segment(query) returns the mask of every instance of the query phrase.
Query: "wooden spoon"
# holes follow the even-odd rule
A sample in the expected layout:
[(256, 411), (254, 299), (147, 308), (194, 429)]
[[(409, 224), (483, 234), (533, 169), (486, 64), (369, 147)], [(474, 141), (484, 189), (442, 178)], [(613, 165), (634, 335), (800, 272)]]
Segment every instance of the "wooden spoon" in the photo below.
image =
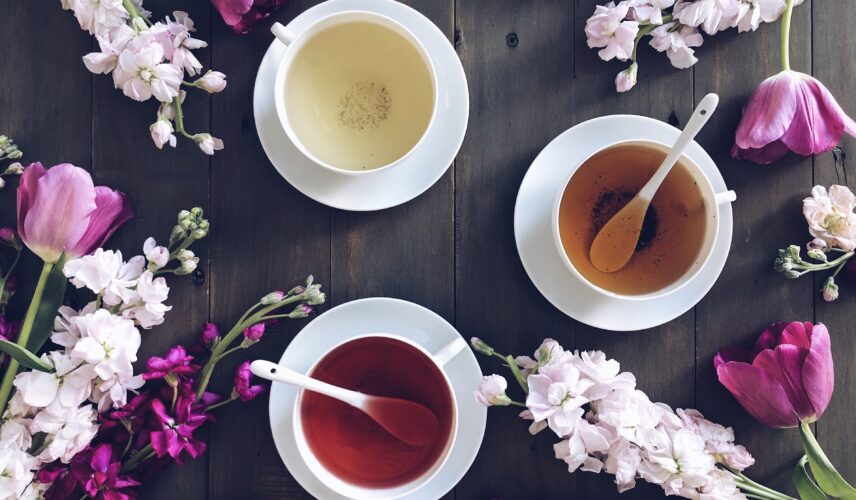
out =
[(368, 395), (329, 384), (265, 360), (256, 360), (251, 363), (250, 369), (255, 375), (268, 380), (285, 383), (325, 395), (344, 402), (364, 412), (394, 437), (407, 444), (415, 446), (426, 446), (436, 442), (441, 432), (437, 416), (426, 406), (412, 401), (396, 398)]
[(595, 268), (606, 273), (613, 273), (624, 267), (634, 254), (639, 238), (646, 213), (654, 196), (674, 165), (716, 109), (719, 99), (718, 94), (710, 93), (701, 100), (669, 153), (649, 180), (633, 198), (603, 226), (595, 237), (590, 250), (590, 259)]

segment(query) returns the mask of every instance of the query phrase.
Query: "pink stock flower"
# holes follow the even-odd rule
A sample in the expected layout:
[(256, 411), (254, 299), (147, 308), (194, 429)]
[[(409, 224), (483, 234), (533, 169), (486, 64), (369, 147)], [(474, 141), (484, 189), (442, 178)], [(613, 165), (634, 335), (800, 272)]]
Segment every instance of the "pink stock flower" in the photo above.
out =
[(243, 331), (243, 334), (246, 339), (253, 341), (259, 341), (263, 337), (265, 330), (265, 323), (261, 322), (250, 326)]
[(170, 456), (179, 464), (183, 463), (186, 455), (194, 459), (200, 456), (206, 450), (206, 444), (202, 441), (193, 437), (193, 432), (199, 427), (212, 418), (205, 410), (205, 404), (195, 404), (195, 394), (189, 383), (185, 383), (180, 386), (173, 412), (169, 412), (164, 402), (159, 399), (153, 399), (151, 403), (154, 430), (149, 433), (152, 447), (158, 457)]
[(212, 0), (212, 2), (221, 15), (226, 24), (230, 26), (236, 33), (243, 34), (249, 33), (257, 22), (267, 17), (285, 3), (286, 0)]
[(206, 323), (201, 336), (202, 343), (207, 346), (211, 346), (219, 337), (219, 330), (216, 324), (212, 323)]
[(839, 144), (845, 132), (856, 138), (856, 124), (842, 109), (828, 89), (818, 80), (806, 74), (789, 70), (785, 70), (763, 81), (752, 95), (743, 110), (743, 117), (737, 129), (735, 141), (731, 154), (734, 158), (747, 160), (761, 164), (768, 164), (782, 158), (789, 150), (805, 157), (829, 151)]
[(834, 385), (834, 374), (829, 333), (825, 325), (797, 322), (775, 324), (763, 331), (751, 353), (735, 349), (724, 349), (717, 353), (714, 362), (719, 380), (754, 418), (767, 426), (781, 428), (794, 427), (803, 422), (810, 423), (816, 421), (824, 412), (832, 396)]
[(64, 251), (69, 260), (89, 254), (104, 243), (121, 225), (133, 216), (130, 204), (123, 193), (101, 186), (94, 186), (90, 173), (67, 162), (46, 170), (41, 163), (33, 163), (24, 170), (18, 189), (17, 209), (18, 213), (18, 229), (21, 240), (45, 262), (56, 262)]
[(147, 362), (147, 370), (142, 376), (145, 381), (162, 378), (166, 378), (168, 383), (171, 385), (177, 384), (181, 377), (195, 373), (201, 368), (197, 365), (190, 364), (194, 357), (188, 355), (183, 346), (176, 346), (169, 349), (166, 356), (162, 358), (155, 356), (149, 358)]
[(264, 392), (265, 388), (263, 385), (251, 385), (253, 375), (250, 369), (250, 361), (246, 361), (237, 367), (234, 383), (234, 393), (244, 402), (250, 401), (260, 394)]
[(639, 30), (639, 21), (626, 20), (630, 8), (626, 1), (616, 5), (612, 4), (597, 6), (594, 15), (587, 20), (585, 28), (588, 46), (592, 48), (601, 48), (598, 54), (603, 60), (608, 61), (614, 58), (623, 61), (630, 59), (634, 48), (635, 38)]

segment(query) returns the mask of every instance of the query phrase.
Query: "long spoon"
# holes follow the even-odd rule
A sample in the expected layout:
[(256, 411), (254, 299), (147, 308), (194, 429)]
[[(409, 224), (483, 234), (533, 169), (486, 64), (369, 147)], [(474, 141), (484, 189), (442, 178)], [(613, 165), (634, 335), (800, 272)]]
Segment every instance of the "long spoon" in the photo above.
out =
[(251, 371), (257, 376), (269, 380), (288, 384), (325, 395), (344, 402), (364, 412), (394, 437), (407, 444), (417, 446), (424, 446), (435, 443), (438, 438), (440, 431), (438, 418), (430, 409), (423, 405), (415, 402), (397, 398), (368, 395), (329, 384), (265, 360), (256, 360), (251, 363)]
[(654, 196), (674, 165), (716, 109), (719, 99), (718, 94), (710, 93), (701, 100), (669, 153), (649, 180), (634, 197), (603, 226), (595, 237), (590, 250), (590, 259), (595, 268), (606, 273), (613, 273), (624, 267), (634, 254), (640, 235), (646, 213)]

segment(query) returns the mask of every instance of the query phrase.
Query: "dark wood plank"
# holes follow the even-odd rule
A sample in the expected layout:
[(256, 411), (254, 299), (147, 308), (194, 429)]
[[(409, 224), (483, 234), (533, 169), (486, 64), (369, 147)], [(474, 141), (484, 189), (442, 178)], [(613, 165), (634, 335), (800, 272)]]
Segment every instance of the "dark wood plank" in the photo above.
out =
[[(216, 230), (211, 239), (212, 274), (211, 279), (211, 319), (228, 328), (254, 302), (268, 291), (290, 288), (311, 272), (326, 288), (330, 288), (330, 210), (302, 195), (283, 180), (269, 162), (260, 145), (255, 130), (252, 105), (253, 87), (258, 66), (273, 37), (268, 30), (272, 20), (261, 22), (250, 36), (235, 35), (215, 13), (213, 21), (213, 65), (229, 76), (229, 87), (212, 101), (212, 131), (226, 142), (226, 149), (215, 156), (212, 162), (212, 223)], [(208, 494), (211, 499), (258, 498), (295, 498), (308, 496), (293, 479), (282, 463), (272, 441), (265, 395), (247, 404), (233, 404), (219, 412), (219, 422), (211, 428)], [(215, 388), (225, 393), (231, 389), (234, 368), (245, 359), (265, 358), (277, 361), (290, 340), (307, 321), (289, 321), (267, 335), (262, 346), (236, 355), (222, 363), (214, 384)], [(284, 24), (316, 2), (297, 1), (288, 3), (274, 18)]]
[[(158, 150), (150, 140), (148, 126), (156, 120), (158, 104), (154, 99), (140, 103), (125, 97), (121, 90), (115, 90), (111, 76), (95, 75), (93, 87), (92, 132), (93, 171), (96, 182), (124, 191), (134, 203), (135, 217), (110, 245), (120, 248), (126, 258), (142, 253), (142, 244), (146, 237), (153, 236), (160, 242), (165, 242), (180, 210), (199, 206), (209, 212), (209, 158), (191, 141), (180, 138), (178, 147)], [(143, 333), (144, 339), (140, 352), (141, 363), (150, 356), (163, 354), (169, 347), (179, 344), (187, 345), (195, 341), (208, 317), (208, 280), (195, 286), (189, 276), (169, 276), (168, 281), (171, 288), (168, 302), (173, 308), (167, 315), (164, 324)], [(158, 480), (146, 483), (142, 493), (149, 498), (178, 497), (188, 499), (205, 498), (209, 456), (205, 455), (196, 461), (167, 469)], [(161, 19), (177, 10), (187, 11), (197, 27), (196, 37), (210, 42), (211, 7), (209, 3), (193, 0), (147, 0), (144, 7), (153, 12), (153, 20)], [(210, 110), (208, 93), (190, 90), (184, 105), (187, 127), (196, 131), (204, 131), (210, 127)], [(200, 256), (200, 269), (209, 272), (208, 240), (202, 240), (192, 248)], [(206, 70), (209, 66), (211, 52), (208, 48), (195, 51)], [(201, 436), (206, 436), (208, 429), (201, 429)], [(217, 222), (212, 220), (217, 232)]]
[[(718, 349), (731, 345), (751, 345), (765, 326), (776, 321), (803, 321), (812, 319), (814, 291), (810, 280), (789, 281), (771, 269), (777, 249), (792, 242), (802, 242), (805, 238), (805, 226), (801, 216), (801, 201), (812, 184), (811, 160), (789, 157), (769, 167), (731, 160), (729, 153), (743, 105), (750, 94), (762, 80), (778, 71), (779, 23), (763, 26), (755, 33), (738, 35), (734, 30), (707, 39), (699, 52), (700, 61), (695, 70), (695, 98), (699, 98), (708, 92), (717, 92), (721, 97), (720, 108), (701, 134), (700, 141), (718, 164), (728, 185), (737, 192), (738, 198), (734, 206), (734, 236), (729, 260), (717, 284), (697, 308), (697, 372), (696, 387), (698, 408), (709, 418), (735, 428), (738, 442), (743, 443), (756, 458), (756, 464), (746, 471), (749, 476), (772, 487), (793, 493), (790, 478), (792, 468), (801, 451), (797, 433), (769, 429), (754, 421), (716, 380), (712, 359)], [(795, 68), (811, 68), (811, 2), (807, 2), (794, 10), (791, 61)]]
[[(473, 0), (457, 0), (457, 20), (461, 41), (459, 53), (468, 77), (471, 100), (470, 126), (456, 164), (457, 278), (456, 322), (464, 336), (480, 336), (501, 352), (527, 354), (536, 349), (543, 337), (552, 336), (569, 348), (574, 346), (575, 323), (548, 304), (528, 279), (517, 255), (513, 232), (513, 207), (520, 183), (534, 156), (558, 133), (573, 124), (574, 50), (574, 3), (559, 0), (533, 2), (493, 1), (487, 9), (484, 3)], [(545, 433), (533, 439), (513, 409), (490, 410), (484, 442), (472, 469), (455, 490), (460, 498), (560, 498), (574, 491), (576, 475), (567, 474), (565, 465), (553, 458), (552, 439)], [(480, 357), (483, 372), (507, 374), (496, 361)], [(508, 392), (518, 400), (523, 398), (513, 386)]]
[[(852, 434), (854, 429), (853, 412), (856, 407), (856, 386), (849, 382), (856, 378), (856, 347), (852, 341), (853, 327), (856, 314), (856, 282), (838, 279), (841, 290), (841, 297), (838, 302), (824, 303), (815, 290), (816, 320), (828, 325), (832, 338), (836, 383), (834, 395), (826, 413), (816, 426), (821, 445), (840, 473), (853, 484), (856, 479), (856, 456), (852, 452)], [(813, 72), (830, 90), (850, 116), (856, 116), (856, 92), (845, 68), (852, 68), (856, 61), (856, 47), (848, 36), (844, 36), (856, 18), (856, 14), (847, 0), (813, 2), (813, 21), (815, 28), (812, 41)], [(856, 152), (856, 140), (846, 135), (838, 151), (819, 155), (815, 160), (814, 183), (822, 185), (841, 184), (856, 190), (856, 175), (845, 155)], [(821, 288), (825, 274), (815, 279), (815, 288)]]

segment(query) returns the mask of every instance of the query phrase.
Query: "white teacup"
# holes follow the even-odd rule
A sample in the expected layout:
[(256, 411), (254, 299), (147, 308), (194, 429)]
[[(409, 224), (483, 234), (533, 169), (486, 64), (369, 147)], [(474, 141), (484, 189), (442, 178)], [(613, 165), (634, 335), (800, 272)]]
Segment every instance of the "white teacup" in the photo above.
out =
[(417, 350), (434, 363), (443, 377), (444, 385), (436, 389), (448, 391), (452, 402), (452, 420), (445, 448), (430, 468), (418, 477), (406, 483), (386, 488), (370, 488), (352, 484), (341, 479), (325, 467), (313, 453), (303, 431), (301, 410), (304, 392), (300, 392), (294, 405), (293, 422), (297, 448), (304, 462), (315, 477), (327, 487), (345, 497), (353, 499), (389, 500), (401, 498), (414, 493), (435, 477), (438, 472), (448, 460), (457, 437), (458, 417), (458, 410), (453, 387), (443, 367), (467, 347), (467, 343), (460, 336), (433, 354), (411, 340), (395, 335), (383, 333), (373, 333), (350, 338), (330, 348), (313, 364), (306, 374), (311, 374), (325, 357), (340, 346), (359, 339), (381, 337), (399, 341)]
[(288, 137), (303, 154), (321, 167), (346, 175), (360, 175), (398, 166), (419, 146), (434, 123), (439, 101), (437, 77), (431, 57), (419, 39), (402, 24), (384, 15), (363, 11), (343, 11), (321, 18), (299, 33), (293, 33), (280, 23), (275, 23), (270, 30), (287, 48), (279, 64), (275, 82), (275, 103), (277, 115)]
[(636, 141), (621, 141), (610, 144), (594, 152), (575, 167), (562, 184), (562, 188), (555, 199), (552, 214), (552, 231), (556, 249), (568, 270), (580, 281), (597, 293), (612, 298), (634, 300), (650, 300), (662, 297), (676, 292), (696, 277), (711, 257), (719, 234), (720, 206), (737, 200), (734, 190), (716, 193), (708, 177), (689, 155), (685, 154), (677, 161), (686, 167), (699, 189), (707, 212), (713, 217), (707, 217), (703, 240), (695, 261), (679, 278), (667, 286), (651, 293), (639, 294), (626, 294), (608, 290), (591, 282), (575, 267), (563, 246), (559, 220), (562, 198), (577, 171), (592, 158), (605, 151), (620, 146), (643, 146), (668, 152), (672, 146), (654, 141), (640, 140)]

